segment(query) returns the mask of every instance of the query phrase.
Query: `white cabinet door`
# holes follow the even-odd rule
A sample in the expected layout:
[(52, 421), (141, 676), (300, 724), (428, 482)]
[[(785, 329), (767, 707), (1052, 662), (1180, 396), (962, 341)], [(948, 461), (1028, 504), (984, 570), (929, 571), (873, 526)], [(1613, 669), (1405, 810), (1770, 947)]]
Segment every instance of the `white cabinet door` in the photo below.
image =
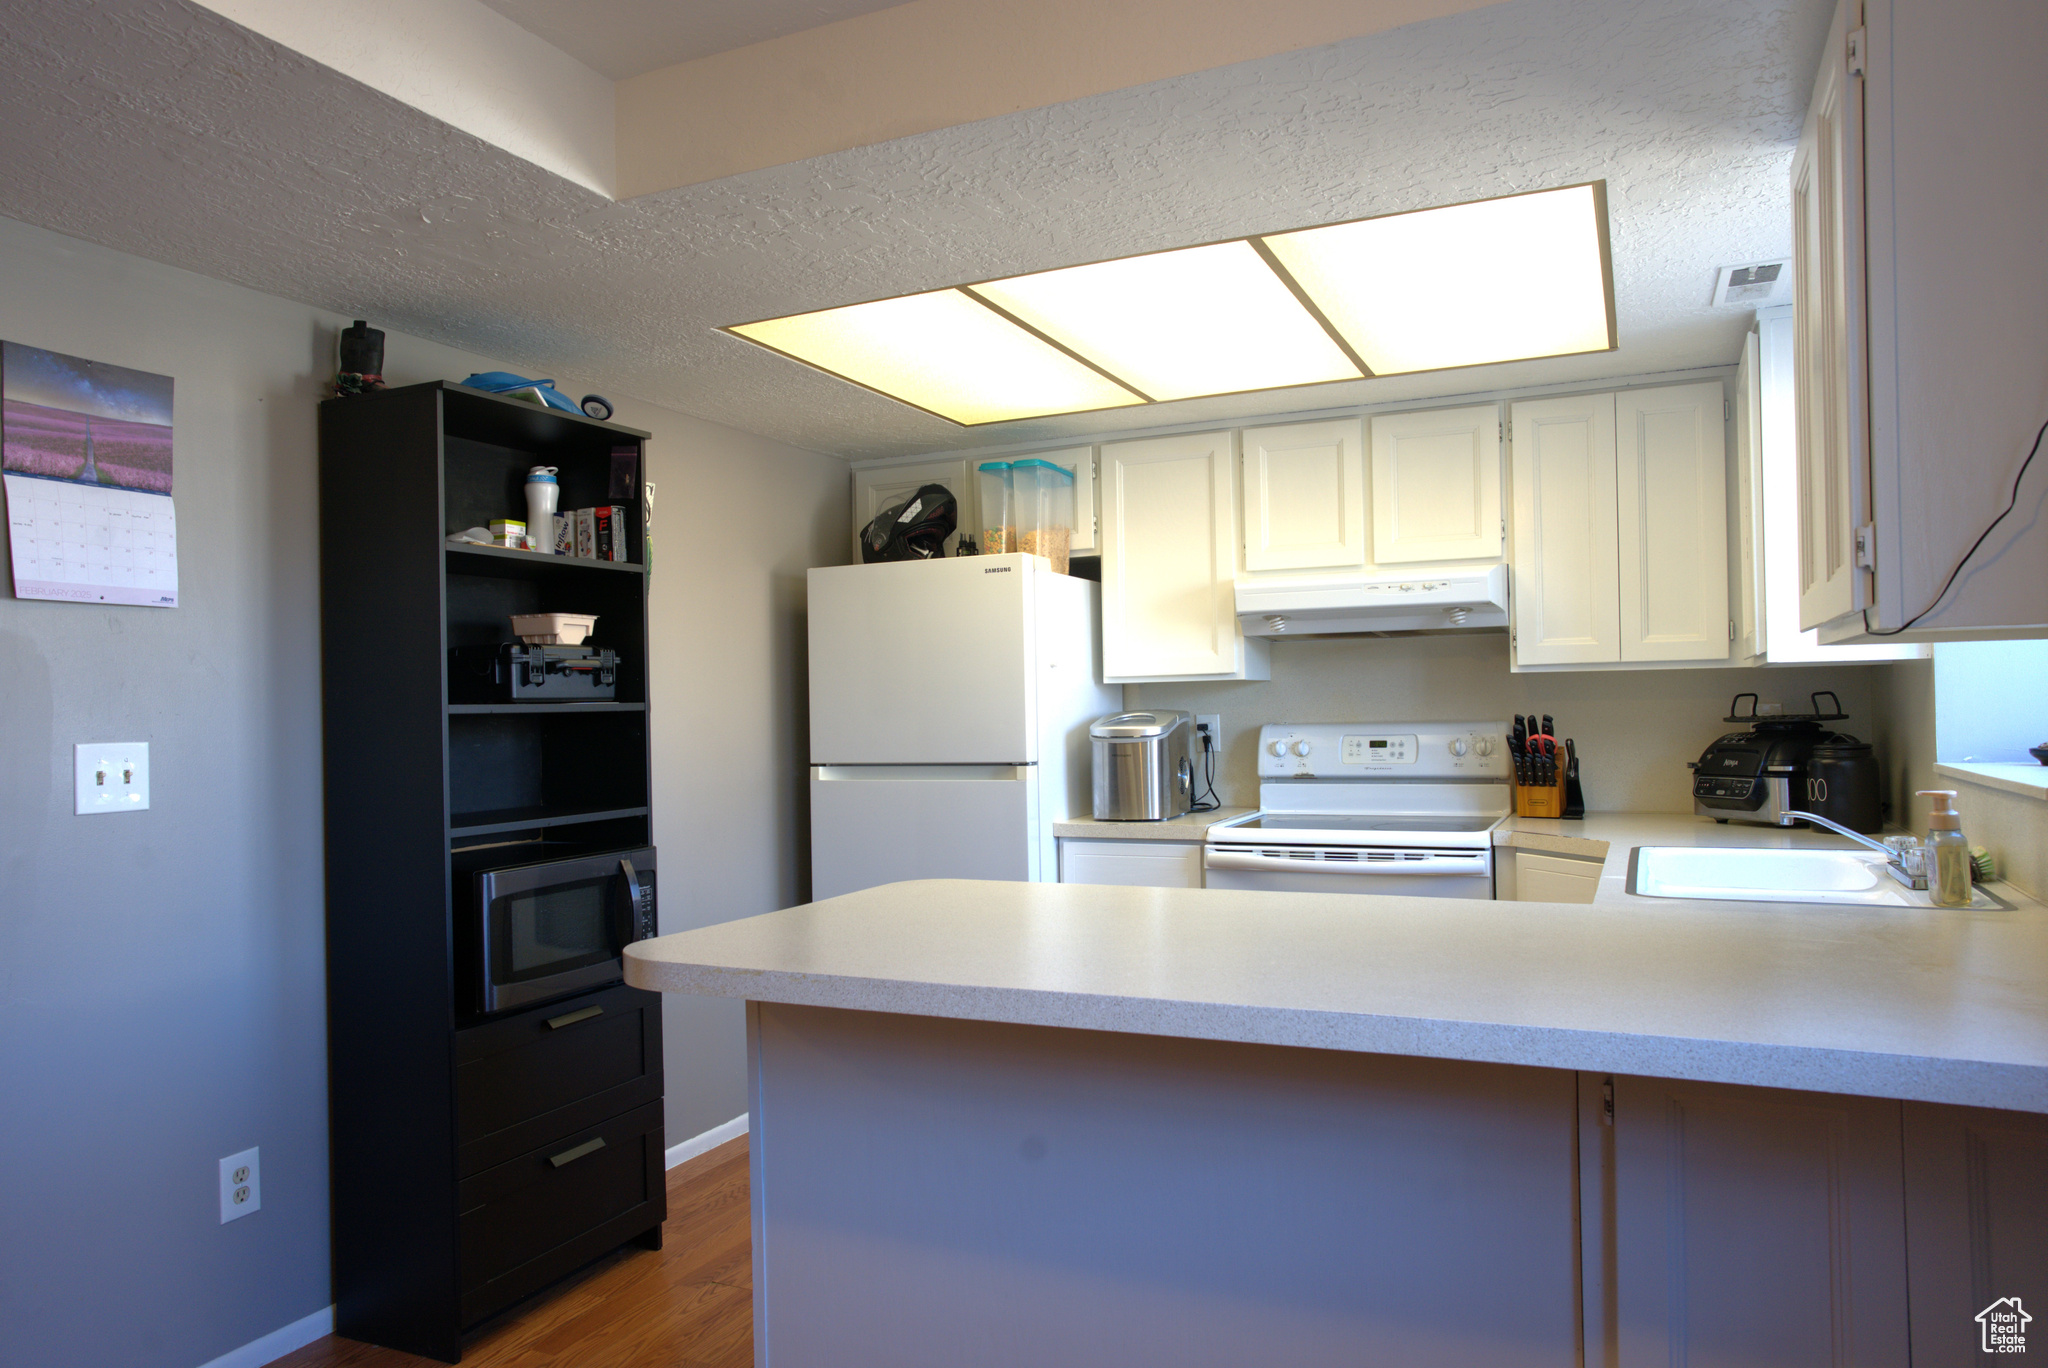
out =
[(1517, 850), (1497, 850), (1496, 898), (1501, 900), (1577, 904), (1594, 903), (1603, 864), (1602, 860)]
[(860, 562), (859, 534), (880, 511), (910, 496), (919, 486), (936, 483), (947, 488), (958, 501), (958, 530), (944, 543), (944, 555), (954, 556), (960, 532), (972, 534), (977, 525), (978, 506), (969, 460), (965, 457), (907, 465), (895, 465), (853, 470), (853, 561)]
[[(1899, 1102), (1772, 1089), (1616, 1076), (1611, 1125), (1582, 1126), (1581, 1154), (1603, 1154), (1607, 1170), (1596, 1190), (1607, 1212), (1588, 1211), (1583, 1222), (1588, 1270), (1606, 1266), (1615, 1281), (1589, 1277), (1589, 1289), (1607, 1305), (1588, 1305), (1586, 1360), (1631, 1368), (1739, 1364), (1749, 1368), (1906, 1368), (1908, 1358), (1906, 1230)], [(1602, 1079), (1588, 1075), (1595, 1097)]]
[(1196, 842), (1171, 842), (1070, 839), (1059, 840), (1060, 883), (1184, 888), (1200, 888), (1203, 883), (1202, 843)]
[(1511, 599), (1516, 661), (1521, 664), (1606, 663), (1620, 660), (1620, 618), (1615, 479), (1615, 401), (1612, 393), (1517, 402), (1512, 407), (1513, 538)]
[(1245, 639), (1235, 614), (1234, 579), (1237, 540), (1234, 510), (1234, 433), (1223, 431), (1105, 444), (1101, 457), (1104, 682), (1162, 679), (1270, 678), (1264, 638)]
[(1247, 429), (1243, 433), (1244, 569), (1255, 572), (1363, 568), (1367, 560), (1365, 469), (1360, 421), (1356, 419)]
[(1501, 476), (1501, 412), (1497, 403), (1460, 408), (1373, 416), (1371, 424), (1373, 536), (1372, 559), (1377, 564), (1494, 558), (1502, 551)]
[(1870, 600), (1866, 573), (1857, 568), (1856, 537), (1869, 516), (1868, 349), (1865, 312), (1862, 0), (1839, 0), (1792, 169), (1801, 528), (1800, 626), (1808, 629), (1864, 608)]
[(1727, 659), (1730, 647), (1726, 494), (1726, 425), (1722, 384), (1711, 382), (1621, 392), (1614, 397), (1616, 421), (1621, 660), (1626, 661), (1699, 661)]

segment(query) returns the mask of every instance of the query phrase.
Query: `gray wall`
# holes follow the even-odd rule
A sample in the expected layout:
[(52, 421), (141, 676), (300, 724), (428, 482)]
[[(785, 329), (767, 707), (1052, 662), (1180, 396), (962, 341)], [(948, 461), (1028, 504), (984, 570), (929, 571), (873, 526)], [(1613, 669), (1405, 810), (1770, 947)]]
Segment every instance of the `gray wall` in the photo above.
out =
[[(175, 611), (0, 600), (0, 1364), (10, 1368), (191, 1368), (328, 1305), (314, 411), (344, 319), (0, 219), (0, 337), (174, 376), (181, 602)], [(621, 419), (653, 431), (660, 540), (655, 581), (657, 812), (668, 929), (770, 909), (802, 897), (802, 567), (844, 557), (848, 492), (844, 465), (649, 407), (623, 404)], [(680, 1139), (745, 1110), (739, 1013), (676, 1003), (670, 1030), (670, 1139)], [(151, 745), (152, 810), (86, 819), (71, 815), (71, 745), (91, 740), (145, 740)], [(254, 1144), (263, 1147), (263, 1210), (224, 1227), (217, 1222), (216, 1159)], [(493, 367), (489, 360), (393, 335), (386, 371), (398, 384)]]
[(1126, 704), (1222, 714), (1225, 754), (1218, 768), (1218, 791), (1228, 805), (1256, 804), (1257, 727), (1268, 722), (1399, 720), (1429, 721), (1503, 720), (1518, 712), (1554, 715), (1559, 734), (1577, 741), (1588, 808), (1605, 811), (1691, 812), (1689, 769), (1712, 739), (1731, 729), (1724, 721), (1732, 695), (1745, 690), (1801, 711), (1813, 689), (1835, 689), (1850, 717), (1842, 728), (1868, 737), (1882, 665), (1538, 673), (1510, 674), (1506, 632), (1474, 632), (1403, 638), (1337, 637), (1280, 641), (1273, 644), (1270, 682), (1126, 685)]

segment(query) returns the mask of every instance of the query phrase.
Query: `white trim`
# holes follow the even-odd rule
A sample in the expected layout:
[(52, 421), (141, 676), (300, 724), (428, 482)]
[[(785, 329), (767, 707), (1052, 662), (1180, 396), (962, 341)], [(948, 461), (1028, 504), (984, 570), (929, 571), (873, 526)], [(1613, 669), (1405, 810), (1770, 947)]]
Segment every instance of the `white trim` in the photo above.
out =
[(668, 1148), (665, 1152), (665, 1169), (671, 1169), (716, 1147), (748, 1133), (750, 1115), (743, 1113), (731, 1120)]
[(201, 1365), (201, 1368), (262, 1368), (277, 1359), (333, 1333), (335, 1308), (330, 1305)]
[(2048, 800), (2048, 766), (2026, 763), (1944, 762), (1933, 765), (1936, 774), (1981, 786), (2032, 798)]

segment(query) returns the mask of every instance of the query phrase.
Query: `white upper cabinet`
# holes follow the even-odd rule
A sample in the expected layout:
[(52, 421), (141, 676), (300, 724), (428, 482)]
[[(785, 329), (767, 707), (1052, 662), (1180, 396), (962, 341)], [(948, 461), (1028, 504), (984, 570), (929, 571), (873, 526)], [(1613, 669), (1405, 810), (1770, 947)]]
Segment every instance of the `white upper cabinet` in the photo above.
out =
[(1619, 392), (1615, 397), (1621, 650), (1622, 661), (1679, 661), (1726, 660), (1730, 651), (1726, 430), (1722, 384), (1715, 382)]
[(1620, 597), (1617, 541), (1614, 395), (1601, 394), (1515, 402), (1512, 407), (1513, 546), (1511, 556), (1511, 598), (1515, 660), (1520, 665), (1604, 663), (1620, 660)]
[(1365, 470), (1361, 422), (1354, 419), (1247, 429), (1243, 433), (1244, 568), (1251, 572), (1359, 569), (1367, 562)]
[(956, 532), (945, 540), (944, 555), (954, 556), (961, 532), (972, 534), (977, 525), (977, 502), (969, 460), (963, 457), (912, 464), (866, 468), (853, 470), (853, 562), (861, 561), (860, 533), (881, 510), (905, 499), (925, 484), (938, 484), (948, 489), (957, 500), (958, 520)]
[(1722, 386), (1717, 382), (1518, 402), (1512, 406), (1514, 541), (1511, 557), (1513, 652), (1515, 667), (1727, 661), (1730, 651), (1726, 428)]
[(1501, 411), (1497, 403), (1441, 410), (1375, 415), (1371, 420), (1373, 562), (1380, 564), (1496, 558), (1502, 554), (1501, 459)]
[(1235, 511), (1235, 434), (1227, 430), (1104, 444), (1100, 458), (1104, 682), (1168, 679), (1270, 678), (1265, 639), (1243, 637), (1235, 612), (1234, 585), (1238, 538)]
[(1800, 626), (1808, 629), (1864, 608), (1870, 601), (1868, 577), (1858, 563), (1858, 544), (1869, 516), (1868, 327), (1865, 315), (1862, 0), (1840, 0), (1792, 166), (1800, 510)]

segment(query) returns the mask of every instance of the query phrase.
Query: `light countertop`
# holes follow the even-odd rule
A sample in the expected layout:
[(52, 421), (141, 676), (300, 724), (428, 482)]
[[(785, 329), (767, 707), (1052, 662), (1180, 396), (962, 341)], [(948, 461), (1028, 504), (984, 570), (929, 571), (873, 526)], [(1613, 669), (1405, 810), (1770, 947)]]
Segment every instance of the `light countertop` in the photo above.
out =
[(1196, 843), (1204, 840), (1209, 827), (1216, 823), (1247, 815), (1255, 809), (1244, 807), (1225, 807), (1214, 811), (1191, 813), (1163, 821), (1103, 821), (1080, 817), (1054, 823), (1053, 832), (1056, 838), (1075, 839), (1154, 841)]
[[(2048, 1112), (2048, 911), (2028, 901), (2013, 911), (1835, 907), (1609, 897), (1592, 905), (964, 881), (905, 882), (629, 946), (626, 981), (648, 989), (909, 1014), (1685, 1078)], [(1568, 839), (1519, 822), (1513, 837), (1595, 840), (1636, 830), (1660, 844), (1682, 819), (1614, 818)], [(1627, 857), (1619, 843), (1607, 852), (1608, 871)]]

